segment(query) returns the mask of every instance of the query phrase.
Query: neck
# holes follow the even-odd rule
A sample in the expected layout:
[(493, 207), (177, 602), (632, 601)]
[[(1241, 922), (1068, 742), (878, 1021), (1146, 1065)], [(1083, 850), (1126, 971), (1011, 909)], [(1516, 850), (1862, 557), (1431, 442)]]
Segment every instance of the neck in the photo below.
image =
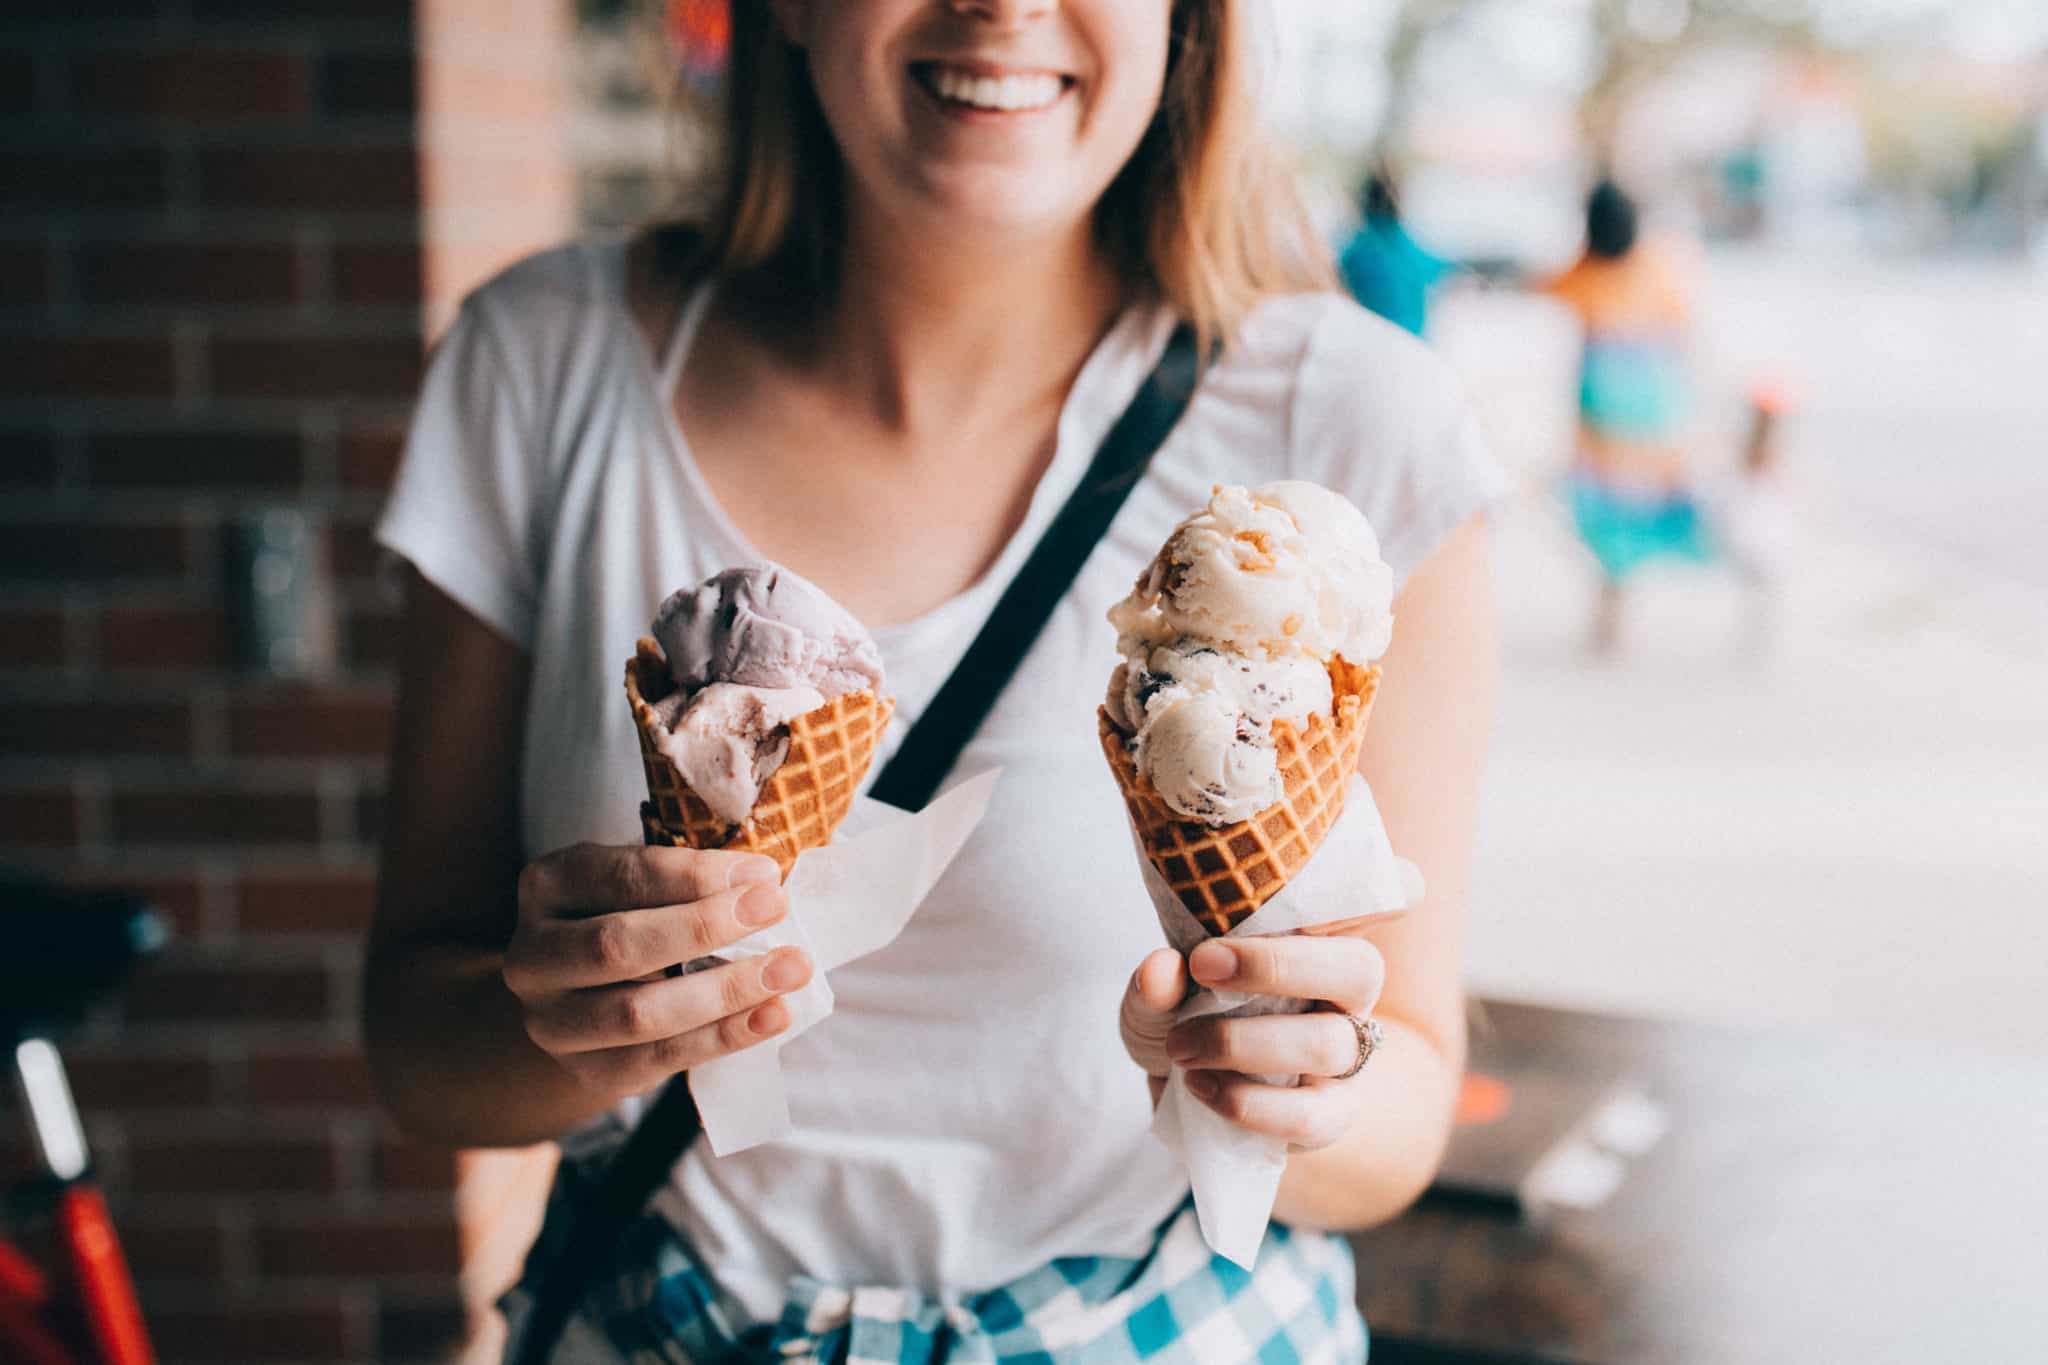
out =
[(1095, 248), (1088, 225), (1048, 237), (935, 243), (911, 226), (851, 212), (837, 289), (818, 320), (808, 350), (816, 372), (851, 403), (899, 434), (982, 429), (1048, 393), (1062, 393), (1123, 305), (1127, 293)]

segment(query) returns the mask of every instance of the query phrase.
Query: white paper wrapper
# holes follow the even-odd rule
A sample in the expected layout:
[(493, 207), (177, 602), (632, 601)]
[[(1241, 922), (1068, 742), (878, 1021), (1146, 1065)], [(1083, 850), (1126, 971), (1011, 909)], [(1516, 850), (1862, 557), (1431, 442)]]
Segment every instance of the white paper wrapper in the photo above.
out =
[[(1243, 1130), (1186, 1092), (1184, 1069), (1173, 1066), (1154, 1116), (1153, 1133), (1181, 1157), (1190, 1177), (1201, 1231), (1212, 1250), (1249, 1270), (1261, 1245), (1287, 1159), (1287, 1143)], [(1421, 875), (1414, 865), (1395, 855), (1367, 783), (1358, 777), (1347, 794), (1344, 812), (1301, 872), (1226, 937), (1236, 938), (1285, 933), (1313, 925), (1400, 912), (1421, 899)], [(1153, 866), (1133, 826), (1132, 832), (1147, 889), (1168, 942), (1183, 955), (1212, 937)], [(1223, 991), (1203, 991), (1190, 998), (1176, 1013), (1174, 1023), (1210, 1015), (1243, 1016), (1303, 1012), (1312, 1002)], [(1268, 1083), (1293, 1085), (1299, 1077), (1261, 1076)]]
[(809, 952), (815, 967), (808, 985), (783, 997), (793, 1014), (790, 1026), (774, 1040), (693, 1068), (688, 1077), (712, 1152), (721, 1156), (784, 1137), (792, 1130), (779, 1048), (833, 1012), (827, 972), (893, 942), (983, 816), (1000, 774), (995, 769), (959, 784), (915, 815), (859, 797), (831, 844), (801, 853), (786, 880), (791, 910), (782, 921), (689, 966), (693, 969), (756, 956), (789, 944)]

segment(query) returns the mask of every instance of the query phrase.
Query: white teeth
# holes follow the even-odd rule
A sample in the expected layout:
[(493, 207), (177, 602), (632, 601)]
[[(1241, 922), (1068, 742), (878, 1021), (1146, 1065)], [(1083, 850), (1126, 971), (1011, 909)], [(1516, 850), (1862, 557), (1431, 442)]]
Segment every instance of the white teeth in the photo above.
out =
[(1050, 106), (1062, 94), (1062, 81), (1056, 76), (1046, 74), (1010, 75), (999, 78), (975, 74), (955, 68), (940, 66), (934, 68), (931, 84), (936, 93), (943, 99), (983, 109), (1006, 111), (1036, 110)]

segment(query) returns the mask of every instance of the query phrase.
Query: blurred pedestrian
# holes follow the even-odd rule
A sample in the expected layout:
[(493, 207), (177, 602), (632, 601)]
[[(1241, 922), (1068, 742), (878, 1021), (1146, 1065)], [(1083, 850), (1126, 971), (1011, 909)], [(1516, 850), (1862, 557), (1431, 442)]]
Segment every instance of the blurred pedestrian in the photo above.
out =
[(1687, 477), (1686, 435), (1691, 409), (1690, 342), (1693, 291), (1689, 256), (1673, 244), (1642, 238), (1636, 204), (1616, 183), (1603, 179), (1587, 201), (1585, 250), (1579, 261), (1546, 288), (1577, 315), (1583, 328), (1578, 401), (1578, 442), (1566, 492), (1579, 533), (1599, 564), (1602, 576), (1590, 642), (1598, 652), (1610, 651), (1618, 641), (1624, 582), (1641, 565), (1659, 558), (1706, 559), (1708, 550), (1698, 503)]
[(1783, 385), (1765, 380), (1750, 392), (1750, 419), (1738, 469), (1713, 501), (1712, 536), (1714, 547), (1740, 580), (1746, 596), (1745, 652), (1759, 658), (1776, 644), (1785, 581), (1797, 552), (1801, 525), (1789, 488), (1783, 449), (1783, 426), (1791, 402)]
[(1424, 334), (1430, 293), (1447, 270), (1447, 264), (1415, 241), (1401, 221), (1394, 187), (1388, 175), (1378, 171), (1368, 177), (1360, 193), (1361, 222), (1339, 254), (1339, 268), (1346, 286), (1358, 303), (1417, 336)]

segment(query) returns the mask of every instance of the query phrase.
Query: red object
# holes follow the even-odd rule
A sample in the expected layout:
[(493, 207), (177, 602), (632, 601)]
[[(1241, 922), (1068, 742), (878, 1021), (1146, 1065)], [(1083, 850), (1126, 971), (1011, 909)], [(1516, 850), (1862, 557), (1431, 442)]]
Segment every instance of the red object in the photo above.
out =
[(79, 1365), (74, 1356), (43, 1323), (42, 1312), (51, 1295), (47, 1277), (28, 1259), (7, 1243), (0, 1241), (0, 1359), (25, 1365)]
[(104, 1365), (155, 1365), (156, 1359), (146, 1333), (131, 1278), (104, 1201), (97, 1188), (73, 1184), (59, 1198), (55, 1216), (69, 1259), (79, 1305)]
[(1494, 1122), (1505, 1116), (1512, 1106), (1512, 1091), (1505, 1081), (1482, 1073), (1472, 1072), (1464, 1076), (1456, 1104), (1454, 1120), (1458, 1126), (1479, 1126)]

